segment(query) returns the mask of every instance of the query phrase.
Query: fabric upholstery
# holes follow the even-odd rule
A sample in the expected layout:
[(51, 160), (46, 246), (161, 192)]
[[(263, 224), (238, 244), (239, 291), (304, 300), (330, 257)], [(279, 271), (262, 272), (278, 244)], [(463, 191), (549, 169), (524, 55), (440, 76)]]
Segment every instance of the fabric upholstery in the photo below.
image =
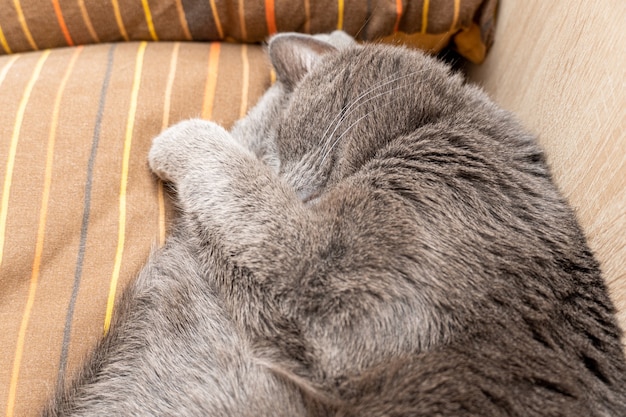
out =
[(338, 29), (344, 30), (362, 40), (376, 40), (384, 37), (394, 41), (393, 33), (401, 36), (412, 35), (409, 41), (421, 47), (440, 49), (451, 40), (463, 55), (476, 62), (481, 61), (492, 39), (493, 27), (496, 0), (451, 0), (447, 1), (411, 0), (222, 0), (143, 0), (79, 1), (0, 0), (0, 52), (8, 53), (101, 42), (139, 40), (209, 41), (224, 40), (243, 42), (263, 42), (268, 35), (278, 32), (293, 31), (312, 33), (323, 33)]
[(73, 372), (103, 332), (117, 296), (136, 274), (153, 248), (163, 241), (171, 215), (170, 199), (148, 170), (146, 157), (152, 138), (165, 127), (188, 117), (204, 117), (228, 126), (244, 114), (270, 84), (270, 70), (260, 45), (210, 43), (161, 43), (133, 42), (58, 49), (0, 57), (0, 193), (0, 413), (17, 416), (33, 416), (64, 374)]
[[(302, 0), (298, 7), (285, 0), (146, 0), (76, 1), (0, 0), (0, 412), (8, 416), (34, 416), (62, 377), (75, 371), (104, 330), (115, 300), (140, 269), (151, 249), (163, 241), (173, 210), (168, 196), (147, 169), (146, 156), (152, 138), (163, 128), (187, 117), (202, 117), (229, 126), (253, 105), (272, 80), (261, 45), (255, 44), (274, 31), (327, 32), (341, 27), (362, 40), (380, 40), (438, 50), (448, 42), (469, 59), (480, 63), (493, 36), (494, 0), (367, 0)], [(566, 6), (533, 0), (527, 3), (503, 2), (495, 46), (484, 66), (473, 70), (473, 75), (506, 107), (517, 112), (526, 124), (538, 133), (555, 170), (555, 178), (574, 206), (604, 267), (622, 325), (626, 324), (624, 188), (624, 95), (619, 93), (625, 66), (611, 46), (623, 44), (624, 8), (605, 6), (590, 18), (580, 0)], [(592, 42), (581, 41), (579, 16), (585, 16), (586, 33), (603, 33)]]

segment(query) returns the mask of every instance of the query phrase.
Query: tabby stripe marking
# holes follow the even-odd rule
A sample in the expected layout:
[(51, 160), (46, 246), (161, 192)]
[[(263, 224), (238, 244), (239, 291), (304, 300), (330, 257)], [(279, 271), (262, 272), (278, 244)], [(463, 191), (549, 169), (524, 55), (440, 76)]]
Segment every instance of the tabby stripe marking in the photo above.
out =
[(74, 46), (74, 43), (69, 31), (62, 13), (62, 11), (58, 0), (52, 0), (52, 2), (55, 14), (60, 27), (66, 42), (68, 46)]
[(33, 38), (31, 33), (28, 27), (23, 11), (19, 0), (15, 0), (13, 1), (17, 14), (18, 20), (27, 39), (30, 45), (33, 50), (37, 50), (39, 49)]
[[(18, 141), (26, 107), (35, 84), (39, 77), (44, 64), (51, 51), (47, 50), (42, 53), (37, 62), (33, 74), (29, 80), (19, 105), (9, 153), (9, 159), (7, 163), (7, 171), (4, 185), (0, 218), (0, 264), (1, 266), (8, 205), (8, 201)], [(31, 278), (26, 306), (20, 327), (17, 340), (8, 396), (6, 413), (7, 417), (12, 417), (14, 412), (15, 400), (17, 389), (17, 385), (23, 350), (27, 326), (30, 316), (30, 312), (32, 308), (37, 283), (35, 275), (35, 279)]]
[(220, 50), (220, 42), (212, 42), (210, 47), (207, 79), (205, 87), (205, 91), (202, 112), (202, 119), (210, 120), (213, 114), (214, 100), (217, 82)]
[(110, 326), (123, 255), (125, 240), (126, 216), (126, 197), (129, 167), (130, 154), (137, 104), (143, 64), (144, 55), (147, 44), (145, 41), (139, 44), (136, 60), (135, 70), (131, 94), (131, 100), (126, 129), (123, 154), (121, 182), (120, 181), (119, 205), (118, 241), (113, 272), (111, 278), (106, 310), (104, 326), (104, 334), (107, 334)]

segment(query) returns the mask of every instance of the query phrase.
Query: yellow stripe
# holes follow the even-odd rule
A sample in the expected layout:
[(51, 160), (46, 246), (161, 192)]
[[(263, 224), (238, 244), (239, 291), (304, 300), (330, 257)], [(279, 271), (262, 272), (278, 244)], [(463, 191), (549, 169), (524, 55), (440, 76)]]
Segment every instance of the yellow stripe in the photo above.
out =
[(429, 0), (424, 0), (422, 14), (422, 21), (421, 34), (425, 34), (427, 30), (428, 20), (429, 4)]
[[(38, 60), (34, 71), (27, 85), (19, 105), (12, 137), (6, 171), (0, 214), (0, 266), (2, 263), (2, 258), (8, 206), (8, 200), (11, 184), (17, 146), (18, 141), (26, 107), (35, 84), (40, 75), (43, 65), (51, 51), (45, 50)], [(7, 406), (7, 417), (12, 416), (13, 412), (16, 390), (17, 376), (16, 367), (19, 371), (19, 364), (22, 356), (18, 357), (17, 352), (21, 352), (23, 344), (23, 334), (26, 330), (21, 327), (19, 332), (11, 382), (10, 384), (9, 395)], [(32, 304), (29, 290), (29, 298), (27, 304), (27, 309), (30, 308), (28, 304)]]
[(13, 55), (13, 56), (9, 58), (8, 62), (5, 65), (0, 72), (0, 86), (2, 85), (5, 78), (8, 72), (14, 63), (20, 56), (21, 55)]
[(189, 29), (184, 9), (182, 2), (182, 0), (175, 0), (177, 12), (179, 17), (179, 21), (183, 30), (185, 38), (185, 39), (190, 41), (192, 40), (192, 36), (189, 30)]
[(13, 416), (17, 389), (17, 385), (27, 330), (37, 289), (43, 250), (48, 206), (51, 184), (55, 142), (61, 99), (69, 78), (82, 47), (78, 47), (73, 54), (59, 87), (54, 102), (50, 132), (49, 133), (46, 160), (44, 182), (36, 244), (29, 289), (27, 301), (23, 315), (18, 335), (17, 343), (9, 389), (9, 394), (7, 406), (7, 417)]
[(30, 45), (33, 50), (37, 50), (39, 49), (33, 38), (31, 33), (29, 29), (24, 15), (22, 10), (21, 5), (19, 0), (14, 0), (14, 4), (17, 14), (18, 20), (28, 41)]
[(115, 17), (120, 33), (125, 41), (129, 41), (129, 38), (124, 25), (119, 6), (118, 0), (112, 0), (112, 3)]
[(247, 111), (248, 104), (249, 82), (249, 60), (247, 50), (247, 45), (243, 44), (241, 48), (242, 62), (243, 71), (242, 84), (242, 91), (239, 117), (241, 118), (244, 117)]
[(153, 41), (157, 41), (159, 40), (155, 30), (151, 12), (149, 5), (148, 0), (142, 0), (142, 3), (146, 20), (151, 37)]
[[(166, 85), (164, 105), (161, 130), (165, 130), (169, 125), (169, 116), (171, 105), (171, 95), (176, 72), (180, 43), (176, 42), (173, 48)], [(159, 233), (159, 242), (160, 246), (163, 246), (165, 239), (165, 204), (163, 184), (161, 180), (158, 180), (157, 196), (159, 211), (158, 219)]]
[(104, 326), (104, 335), (108, 332), (110, 326), (113, 310), (123, 254), (125, 241), (126, 211), (126, 194), (128, 178), (130, 153), (140, 84), (142, 71), (144, 53), (147, 45), (147, 42), (140, 42), (138, 49), (135, 70), (131, 94), (131, 99), (126, 128), (123, 155), (121, 181), (120, 185), (119, 206), (118, 241), (116, 252), (114, 267), (111, 279), (107, 303)]
[(100, 40), (94, 28), (85, 5), (84, 0), (78, 0), (78, 3), (81, 13), (83, 19), (92, 39), (95, 43), (99, 43), (101, 41)]
[(202, 113), (202, 118), (208, 120), (212, 117), (218, 72), (219, 57), (220, 49), (220, 42), (213, 42), (210, 47), (207, 80), (205, 88), (205, 92)]
[(0, 27), (0, 43), (2, 46), (6, 54), (11, 54), (12, 52), (12, 50), (10, 48), (3, 32), (1, 26)]
[(344, 0), (338, 0), (338, 12), (337, 29), (339, 30), (343, 30), (344, 12)]
[(224, 39), (224, 35), (218, 13), (216, 5), (215, 0), (210, 0), (210, 3), (212, 12), (216, 26), (220, 39)]
[(453, 19), (452, 23), (450, 27), (450, 31), (455, 31), (458, 21), (460, 13), (460, 0), (454, 0), (454, 12)]
[(9, 199), (18, 141), (23, 120), (27, 104), (33, 89), (35, 83), (39, 77), (42, 67), (50, 52), (48, 49), (41, 54), (34, 71), (29, 81), (19, 104), (10, 145), (3, 188), (2, 199), (0, 205), (0, 266), (2, 265), (8, 207)]
[(272, 86), (276, 81), (277, 77), (277, 75), (274, 69), (272, 68), (270, 68), (270, 82)]

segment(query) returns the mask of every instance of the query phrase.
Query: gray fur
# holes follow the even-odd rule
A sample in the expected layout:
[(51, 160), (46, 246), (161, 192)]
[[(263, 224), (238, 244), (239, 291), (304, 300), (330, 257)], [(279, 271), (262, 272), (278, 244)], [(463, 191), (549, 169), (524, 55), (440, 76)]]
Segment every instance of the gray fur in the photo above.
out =
[(174, 186), (181, 216), (164, 248), (156, 253), (120, 302), (114, 324), (70, 390), (59, 393), (43, 415), (150, 415), (525, 416), (626, 416), (626, 368), (614, 312), (599, 269), (572, 212), (552, 182), (545, 160), (535, 141), (510, 114), (497, 107), (479, 90), (438, 62), (418, 52), (396, 47), (350, 45), (341, 33), (324, 38), (290, 34), (273, 37), (268, 49), (279, 78), (256, 107), (229, 132), (210, 122), (192, 119), (170, 128), (155, 139), (149, 157), (152, 171)]

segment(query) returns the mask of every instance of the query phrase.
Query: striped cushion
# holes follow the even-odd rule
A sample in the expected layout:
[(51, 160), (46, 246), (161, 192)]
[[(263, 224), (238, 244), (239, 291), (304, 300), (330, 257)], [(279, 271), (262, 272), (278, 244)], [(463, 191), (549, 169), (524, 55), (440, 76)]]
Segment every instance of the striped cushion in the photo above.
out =
[[(145, 0), (77, 1), (0, 0), (0, 181), (0, 412), (10, 416), (34, 416), (65, 374), (74, 372), (108, 324), (116, 297), (142, 266), (151, 248), (163, 241), (171, 214), (169, 199), (147, 169), (146, 158), (151, 139), (164, 127), (191, 116), (212, 119), (228, 127), (254, 103), (270, 83), (270, 73), (261, 46), (229, 43), (106, 43), (117, 40), (187, 41), (192, 40), (235, 40), (256, 42), (277, 31), (327, 32), (341, 27), (361, 39), (400, 41), (437, 51), (451, 40), (459, 51), (474, 61), (481, 61), (490, 41), (495, 0), (456, 0), (431, 2), (427, 0), (305, 0), (296, 8), (292, 2), (269, 0)], [(96, 44), (68, 49), (62, 46)]]
[(34, 416), (63, 374), (74, 371), (96, 340), (101, 336), (111, 314), (114, 299), (140, 268), (152, 247), (163, 241), (171, 211), (169, 200), (147, 168), (146, 157), (151, 140), (162, 128), (185, 118), (199, 116), (228, 125), (244, 114), (270, 83), (270, 73), (261, 47), (253, 45), (210, 43), (140, 43), (132, 42), (59, 49), (0, 57), (0, 210), (0, 412), (10, 416)]
[(261, 42), (270, 34), (280, 31), (301, 31), (311, 33), (329, 32), (335, 29), (342, 29), (364, 40), (380, 39), (395, 40), (394, 34), (419, 46), (439, 50), (451, 40), (462, 55), (475, 62), (481, 61), (492, 38), (494, 14), (497, 0), (450, 0), (444, 1), (414, 0), (303, 0), (299, 1), (257, 0), (139, 0), (84, 1), (0, 0), (0, 54), (66, 46), (125, 40), (232, 40), (248, 42)]

